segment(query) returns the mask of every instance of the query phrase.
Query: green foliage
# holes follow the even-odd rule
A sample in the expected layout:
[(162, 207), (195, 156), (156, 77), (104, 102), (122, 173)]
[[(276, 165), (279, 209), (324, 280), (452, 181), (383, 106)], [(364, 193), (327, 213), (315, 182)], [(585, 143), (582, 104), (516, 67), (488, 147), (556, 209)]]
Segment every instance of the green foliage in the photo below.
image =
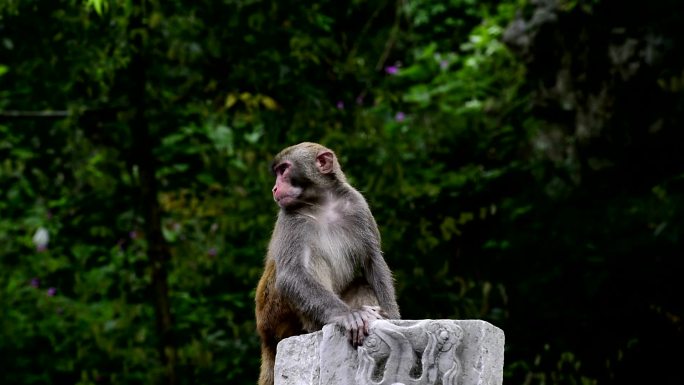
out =
[[(674, 346), (682, 340), (680, 286), (676, 261), (681, 250), (683, 164), (675, 132), (682, 120), (681, 65), (656, 58), (639, 79), (658, 103), (646, 104), (642, 95), (629, 99), (633, 88), (620, 77), (631, 66), (610, 68), (608, 79), (594, 79), (598, 70), (569, 74), (553, 72), (563, 65), (597, 68), (611, 55), (598, 48), (598, 65), (576, 49), (597, 39), (575, 40), (610, 30), (603, 22), (614, 20), (615, 36), (640, 13), (630, 8), (613, 19), (608, 1), (561, 1), (557, 16), (570, 32), (543, 35), (572, 41), (551, 51), (514, 54), (503, 44), (506, 28), (521, 15), (543, 14), (525, 1), (328, 2), (43, 0), (0, 2), (0, 262), (0, 383), (147, 384), (161, 382), (163, 368), (139, 184), (140, 160), (135, 158), (131, 120), (137, 54), (143, 58), (145, 115), (153, 135), (163, 237), (171, 252), (168, 279), (179, 383), (252, 383), (256, 380), (259, 356), (252, 301), (277, 207), (271, 201), (268, 161), (282, 147), (301, 141), (319, 141), (336, 150), (352, 183), (366, 195), (382, 231), (385, 256), (395, 273), (403, 318), (483, 318), (503, 328), (507, 335), (506, 382), (532, 384), (613, 384), (638, 375), (660, 340)], [(610, 84), (611, 110), (595, 113), (611, 124), (602, 131), (589, 120), (594, 137), (574, 128), (577, 119), (568, 117), (599, 84)], [(659, 7), (647, 20), (668, 39), (653, 52), (645, 44), (631, 60), (682, 46), (675, 12), (670, 24), (651, 21), (669, 13)], [(575, 86), (577, 92), (551, 113), (544, 109)], [(34, 235), (43, 229), (50, 235), (47, 244)], [(134, 23), (136, 12), (143, 12), (143, 26)], [(142, 53), (132, 42), (142, 36)], [(587, 26), (587, 33), (576, 33), (576, 25)], [(623, 41), (611, 42), (612, 54)], [(554, 80), (571, 79), (554, 88)]]

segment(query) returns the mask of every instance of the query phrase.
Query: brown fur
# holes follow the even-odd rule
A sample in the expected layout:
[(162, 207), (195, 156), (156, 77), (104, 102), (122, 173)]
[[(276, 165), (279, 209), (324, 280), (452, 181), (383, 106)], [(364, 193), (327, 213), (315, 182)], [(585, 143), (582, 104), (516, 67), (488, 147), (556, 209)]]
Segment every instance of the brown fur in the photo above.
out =
[(289, 302), (278, 293), (275, 288), (276, 268), (274, 260), (268, 259), (264, 271), (256, 289), (256, 311), (257, 329), (261, 338), (262, 361), (259, 381), (259, 385), (269, 385), (274, 383), (273, 368), (275, 363), (276, 349), (278, 342), (285, 338), (305, 333), (298, 315)]

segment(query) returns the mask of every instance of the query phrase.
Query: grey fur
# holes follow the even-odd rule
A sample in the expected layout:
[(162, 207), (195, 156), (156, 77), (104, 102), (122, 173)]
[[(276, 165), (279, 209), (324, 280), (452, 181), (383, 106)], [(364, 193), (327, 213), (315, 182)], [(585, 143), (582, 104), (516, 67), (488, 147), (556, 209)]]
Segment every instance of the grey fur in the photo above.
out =
[[(306, 182), (299, 204), (294, 207), (280, 210), (268, 251), (267, 257), (276, 260), (276, 289), (291, 302), (300, 314), (307, 331), (319, 330), (327, 323), (336, 322), (353, 329), (355, 324), (367, 327), (368, 322), (378, 317), (377, 309), (371, 311), (366, 305), (375, 306), (379, 305), (387, 318), (400, 319), (391, 272), (382, 255), (380, 236), (377, 225), (363, 196), (347, 182), (334, 153), (325, 147), (312, 143), (302, 143), (284, 150), (274, 159), (274, 166), (285, 161), (293, 163), (301, 174), (297, 177)], [(316, 168), (316, 155), (327, 150), (333, 155), (333, 172), (323, 175)], [(356, 342), (363, 342), (362, 334)]]

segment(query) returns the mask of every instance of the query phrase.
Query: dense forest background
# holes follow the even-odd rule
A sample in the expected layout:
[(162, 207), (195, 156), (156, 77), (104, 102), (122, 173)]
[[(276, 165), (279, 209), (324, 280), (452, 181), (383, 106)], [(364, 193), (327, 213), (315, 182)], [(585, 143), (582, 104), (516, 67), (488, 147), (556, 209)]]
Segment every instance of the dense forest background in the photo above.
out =
[(283, 147), (305, 140), (323, 143), (336, 151), (352, 184), (365, 194), (381, 228), (386, 259), (394, 271), (403, 318), (482, 318), (506, 332), (505, 384), (681, 384), (684, 355), (684, 290), (681, 270), (684, 192), (684, 6), (681, 1), (541, 0), (476, 1), (472, 0), (267, 1), (263, 0), (1, 0), (0, 11), (0, 384), (254, 384), (257, 378), (258, 346), (253, 313), (253, 295), (277, 209), (271, 198), (270, 158)]

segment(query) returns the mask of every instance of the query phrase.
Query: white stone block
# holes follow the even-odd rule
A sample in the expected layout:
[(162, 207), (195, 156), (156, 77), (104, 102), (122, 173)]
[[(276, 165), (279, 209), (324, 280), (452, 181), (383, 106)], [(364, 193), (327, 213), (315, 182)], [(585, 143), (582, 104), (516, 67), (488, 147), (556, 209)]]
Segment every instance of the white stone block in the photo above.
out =
[(319, 332), (287, 338), (278, 344), (275, 368), (275, 385), (399, 385), (501, 385), (503, 380), (504, 334), (502, 330), (484, 321), (477, 320), (380, 320), (373, 323), (369, 334), (362, 347), (355, 349), (349, 343), (343, 329), (335, 325), (327, 325)]

